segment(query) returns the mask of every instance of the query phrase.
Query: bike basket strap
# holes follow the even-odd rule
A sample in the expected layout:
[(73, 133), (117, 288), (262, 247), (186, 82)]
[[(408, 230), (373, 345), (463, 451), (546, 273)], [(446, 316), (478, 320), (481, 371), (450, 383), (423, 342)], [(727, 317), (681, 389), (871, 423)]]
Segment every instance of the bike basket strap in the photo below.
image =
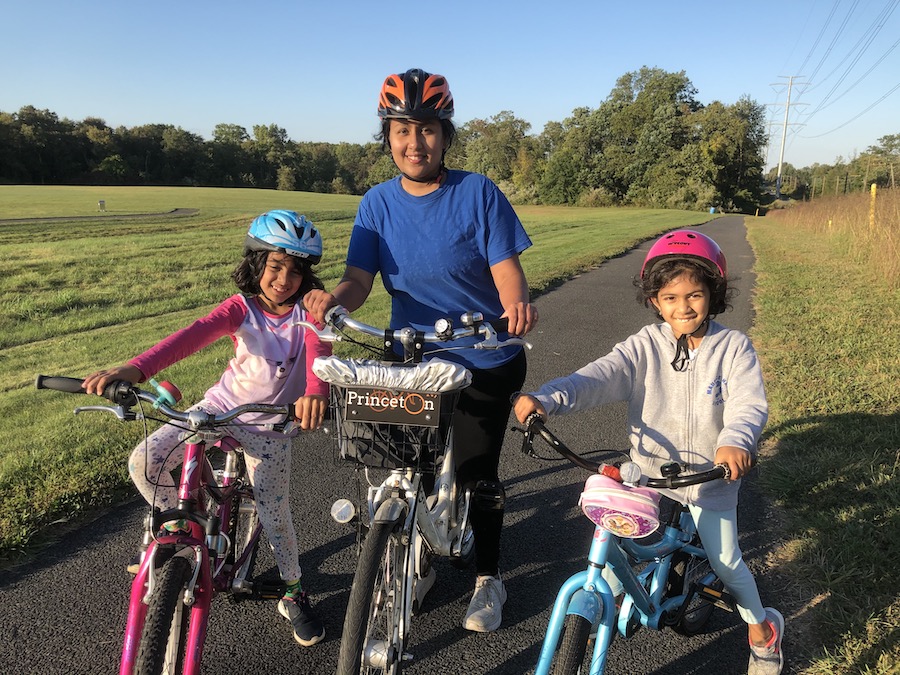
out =
[(659, 508), (660, 496), (658, 492), (647, 488), (626, 486), (606, 476), (597, 474), (592, 476), (587, 480), (579, 501), (584, 514), (596, 524), (623, 538), (641, 538), (649, 535), (659, 527)]
[(391, 364), (377, 361), (320, 357), (314, 361), (313, 370), (321, 379), (330, 382), (337, 446), (341, 458), (370, 466), (389, 468), (415, 467), (425, 471), (433, 471), (448, 439), (452, 417), (460, 390), (471, 382), (471, 374), (463, 366), (436, 360), (416, 365)]

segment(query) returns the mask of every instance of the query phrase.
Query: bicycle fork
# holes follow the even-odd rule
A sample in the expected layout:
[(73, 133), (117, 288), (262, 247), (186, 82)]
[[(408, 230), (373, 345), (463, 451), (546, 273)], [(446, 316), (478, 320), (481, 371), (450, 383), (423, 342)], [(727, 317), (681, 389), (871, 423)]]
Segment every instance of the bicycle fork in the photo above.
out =
[(596, 528), (589, 553), (589, 566), (587, 570), (575, 574), (564, 582), (555, 601), (534, 675), (549, 675), (553, 659), (558, 647), (566, 616), (571, 614), (579, 615), (588, 621), (597, 630), (590, 674), (597, 675), (602, 672), (605, 665), (607, 650), (614, 634), (616, 609), (614, 596), (608, 583), (600, 574), (614, 544), (610, 533), (600, 528)]

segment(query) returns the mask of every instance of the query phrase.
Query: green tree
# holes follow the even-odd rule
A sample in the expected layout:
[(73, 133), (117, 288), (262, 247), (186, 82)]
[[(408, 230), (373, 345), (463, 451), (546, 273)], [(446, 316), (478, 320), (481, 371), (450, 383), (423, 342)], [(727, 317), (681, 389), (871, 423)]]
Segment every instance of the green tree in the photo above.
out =
[(466, 170), (484, 174), (496, 182), (511, 180), (514, 170), (514, 166), (519, 156), (519, 151), (530, 128), (530, 124), (514, 116), (511, 111), (502, 111), (488, 120), (478, 119), (471, 120), (461, 130), (460, 134), (465, 140), (466, 159), (465, 166)]

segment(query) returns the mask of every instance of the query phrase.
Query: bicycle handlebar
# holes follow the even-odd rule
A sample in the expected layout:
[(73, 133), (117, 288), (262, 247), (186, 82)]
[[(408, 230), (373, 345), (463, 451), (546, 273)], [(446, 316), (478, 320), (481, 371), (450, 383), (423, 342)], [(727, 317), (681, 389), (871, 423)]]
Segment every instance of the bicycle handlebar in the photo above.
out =
[(433, 331), (427, 332), (408, 327), (396, 329), (380, 329), (352, 318), (344, 307), (338, 305), (329, 309), (324, 317), (326, 326), (322, 329), (307, 321), (297, 321), (294, 325), (302, 325), (313, 331), (321, 340), (329, 342), (341, 341), (344, 337), (338, 331), (348, 328), (365, 335), (382, 339), (386, 342), (399, 342), (408, 353), (414, 353), (421, 350), (425, 343), (451, 342), (465, 337), (484, 336), (483, 341), (467, 346), (477, 349), (496, 349), (513, 345), (521, 345), (531, 350), (532, 345), (520, 337), (511, 337), (501, 341), (498, 337), (498, 332), (505, 332), (508, 328), (508, 318), (486, 321), (480, 312), (466, 312), (459, 317), (462, 327), (454, 329), (450, 318), (437, 319)]
[[(534, 413), (526, 419), (525, 429), (512, 428), (524, 434), (522, 452), (530, 456), (534, 456), (533, 441), (535, 433), (544, 440), (559, 454), (574, 464), (591, 472), (600, 472), (622, 482), (621, 478), (604, 470), (605, 464), (589, 460), (571, 450), (548, 429), (538, 414)], [(679, 476), (682, 467), (674, 462), (663, 467), (664, 473), (667, 468), (671, 475), (655, 478), (640, 476), (640, 485), (652, 488), (675, 488), (689, 486), (720, 479), (729, 480), (731, 471), (726, 464), (717, 464), (713, 469), (690, 475)], [(629, 480), (626, 482), (639, 482)]]
[[(162, 396), (141, 389), (125, 381), (114, 381), (106, 385), (102, 396), (116, 404), (117, 408), (101, 406), (93, 409), (111, 410), (122, 420), (137, 419), (134, 415), (128, 415), (127, 411), (142, 401), (148, 403), (170, 421), (185, 423), (192, 430), (210, 429), (225, 426), (243, 414), (256, 413), (284, 416), (284, 421), (271, 424), (272, 430), (283, 432), (293, 420), (293, 408), (289, 406), (258, 403), (244, 404), (218, 414), (214, 414), (199, 410), (185, 412), (176, 410), (166, 403)], [(36, 389), (49, 389), (66, 393), (87, 394), (82, 385), (83, 380), (69, 377), (38, 375), (35, 382)]]

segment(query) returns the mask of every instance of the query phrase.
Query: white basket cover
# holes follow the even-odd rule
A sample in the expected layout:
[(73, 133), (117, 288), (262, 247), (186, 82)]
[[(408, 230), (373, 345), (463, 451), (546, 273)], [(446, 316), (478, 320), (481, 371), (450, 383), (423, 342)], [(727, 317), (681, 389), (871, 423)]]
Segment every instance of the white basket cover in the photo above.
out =
[(368, 386), (379, 387), (391, 390), (406, 390), (436, 392), (448, 392), (458, 390), (471, 384), (472, 378), (471, 373), (464, 366), (435, 358), (423, 363), (411, 365), (396, 364), (368, 359), (344, 359), (334, 356), (316, 358), (313, 363), (312, 370), (322, 381), (341, 386)]

